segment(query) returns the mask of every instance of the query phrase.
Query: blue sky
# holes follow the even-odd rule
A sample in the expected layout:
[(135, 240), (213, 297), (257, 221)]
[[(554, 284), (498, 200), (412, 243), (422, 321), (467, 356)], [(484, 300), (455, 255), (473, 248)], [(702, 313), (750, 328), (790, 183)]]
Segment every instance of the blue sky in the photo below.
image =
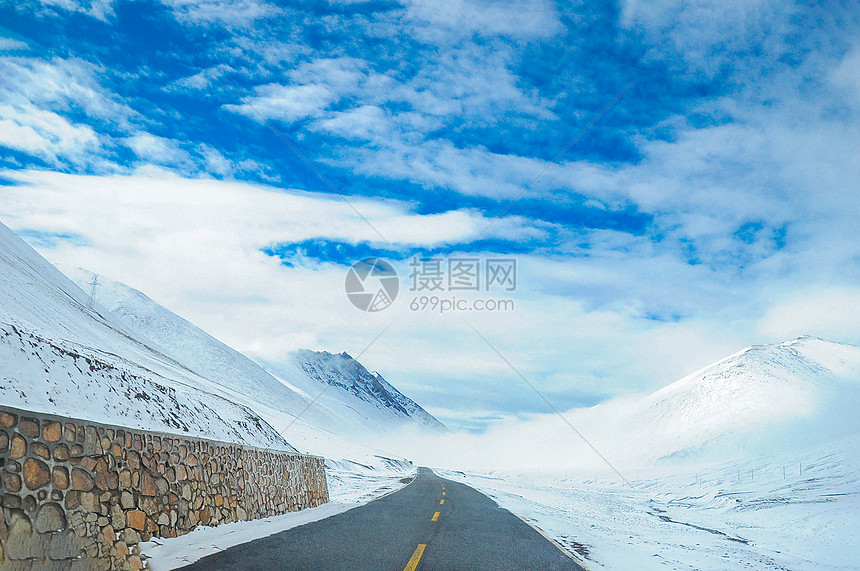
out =
[[(849, 2), (617, 2), (267, 2), (263, 0), (50, 0), (0, 4), (0, 135), (0, 218), (53, 261), (92, 269), (127, 282), (239, 348), (272, 359), (300, 347), (359, 353), (385, 324), (378, 316), (357, 316), (338, 292), (346, 266), (360, 256), (383, 255), (402, 265), (415, 253), (518, 256), (522, 275), (514, 315), (476, 317), (514, 362), (562, 408), (591, 404), (612, 396), (654, 388), (745, 345), (808, 333), (860, 343), (854, 315), (858, 310), (857, 192), (860, 97), (859, 10)], [(488, 420), (541, 412), (542, 402), (513, 387), (501, 391), (487, 376), (512, 374), (479, 350), (462, 320), (428, 320), (406, 313), (390, 338), (367, 351), (367, 363), (452, 424), (476, 429)], [(476, 241), (493, 218), (631, 81), (623, 97)], [(347, 205), (260, 118), (260, 114), (280, 131), (351, 204)]]

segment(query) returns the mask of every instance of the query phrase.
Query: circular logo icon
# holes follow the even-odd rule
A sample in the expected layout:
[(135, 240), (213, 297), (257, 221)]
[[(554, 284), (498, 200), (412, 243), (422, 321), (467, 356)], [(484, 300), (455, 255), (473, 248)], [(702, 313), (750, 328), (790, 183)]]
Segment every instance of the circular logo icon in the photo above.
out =
[(384, 310), (394, 302), (399, 290), (399, 279), (392, 265), (384, 259), (378, 258), (366, 258), (354, 264), (348, 271), (345, 282), (345, 290), (348, 298), (354, 306), (363, 311), (374, 312)]

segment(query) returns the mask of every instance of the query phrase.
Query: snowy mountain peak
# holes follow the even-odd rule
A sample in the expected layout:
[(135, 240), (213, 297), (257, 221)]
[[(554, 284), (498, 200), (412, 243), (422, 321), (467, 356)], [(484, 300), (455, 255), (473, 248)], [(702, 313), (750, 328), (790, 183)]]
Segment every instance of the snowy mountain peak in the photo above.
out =
[[(18, 408), (152, 430), (181, 431), (192, 435), (282, 449), (292, 449), (274, 429), (250, 409), (207, 389), (211, 382), (183, 366), (94, 300), (10, 230), (0, 223), (0, 401)], [(81, 398), (87, 399), (88, 406), (81, 407)]]
[[(150, 344), (164, 348), (178, 365), (206, 380), (205, 389), (253, 409), (276, 426), (287, 425), (298, 415), (309, 425), (345, 435), (354, 434), (356, 430), (386, 429), (393, 422), (417, 422), (423, 426), (433, 426), (434, 419), (390, 385), (379, 374), (369, 372), (345, 352), (338, 354), (325, 353), (335, 370), (347, 369), (350, 383), (364, 388), (339, 394), (340, 400), (331, 398), (313, 399), (320, 391), (320, 382), (328, 384), (326, 375), (310, 376), (291, 363), (267, 363), (265, 368), (159, 304), (138, 290), (100, 275), (99, 286), (94, 293), (94, 299), (140, 338), (148, 339)], [(92, 282), (93, 274), (81, 269), (66, 269), (81, 288)], [(359, 412), (366, 403), (374, 405)]]
[(726, 450), (748, 445), (754, 439), (761, 443), (775, 441), (790, 433), (794, 442), (812, 443), (850, 433), (859, 428), (853, 411), (860, 402), (860, 347), (826, 341), (812, 336), (804, 336), (786, 342), (752, 346), (689, 375), (649, 395), (624, 414), (630, 426), (647, 427), (647, 440), (665, 453), (676, 454), (694, 449), (719, 448)]
[(413, 420), (426, 427), (439, 431), (447, 431), (446, 427), (411, 399), (401, 393), (389, 383), (378, 373), (369, 371), (359, 362), (345, 352), (334, 354), (323, 351), (299, 350), (293, 356), (293, 363), (300, 368), (310, 377), (328, 385), (339, 389), (388, 412), (398, 418), (405, 420)]

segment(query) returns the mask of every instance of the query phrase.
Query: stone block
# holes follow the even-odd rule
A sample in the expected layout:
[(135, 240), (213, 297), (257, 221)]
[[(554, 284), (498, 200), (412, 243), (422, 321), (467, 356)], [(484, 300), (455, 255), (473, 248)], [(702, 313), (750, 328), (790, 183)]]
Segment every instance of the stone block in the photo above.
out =
[(130, 509), (135, 507), (135, 503), (133, 494), (127, 490), (123, 490), (120, 495), (119, 501), (119, 505), (124, 509)]
[(21, 479), (19, 475), (12, 473), (7, 472), (3, 472), (2, 478), (5, 488), (7, 492), (19, 492), (21, 489)]
[(52, 482), (55, 488), (62, 490), (68, 489), (70, 482), (68, 469), (62, 466), (55, 466), (52, 471)]
[(112, 525), (108, 524), (104, 524), (102, 531), (102, 534), (105, 540), (108, 544), (112, 544), (113, 542), (117, 540), (116, 533)]
[(140, 491), (142, 495), (149, 496), (155, 496), (159, 493), (158, 489), (155, 484), (156, 478), (149, 471), (144, 471), (141, 476)]
[(96, 463), (94, 470), (95, 475), (94, 480), (95, 486), (104, 491), (116, 489), (118, 484), (118, 475), (110, 469), (107, 461), (103, 458), (99, 458)]
[(139, 510), (131, 510), (126, 513), (128, 527), (138, 531), (142, 531), (145, 529), (146, 519), (146, 515), (143, 511)]
[(13, 459), (17, 459), (21, 458), (25, 456), (27, 451), (27, 443), (24, 437), (19, 434), (15, 434), (12, 438), (10, 447), (10, 451), (9, 456)]
[(91, 515), (97, 513), (100, 509), (100, 504), (97, 497), (95, 493), (91, 492), (80, 492), (80, 501), (81, 505), (85, 511), (90, 513)]
[(18, 424), (18, 430), (24, 435), (30, 438), (38, 438), (40, 434), (40, 429), (39, 422), (37, 419), (29, 417), (22, 417)]
[(22, 503), (21, 499), (18, 495), (14, 494), (4, 494), (0, 502), (4, 508), (17, 509), (22, 507)]
[(140, 543), (141, 539), (140, 534), (136, 531), (130, 527), (127, 527), (121, 531), (121, 539), (128, 545), (135, 545)]
[(14, 427), (17, 421), (17, 416), (13, 414), (5, 412), (0, 412), (0, 427), (6, 428), (10, 428)]
[(125, 513), (121, 507), (117, 504), (112, 504), (110, 510), (111, 525), (116, 529), (123, 529), (126, 525), (126, 517)]
[(204, 525), (208, 525), (212, 518), (212, 516), (209, 508), (205, 507), (197, 513), (197, 517), (200, 522)]
[[(0, 474), (5, 494), (0, 501), (7, 510), (18, 510), (49, 539), (39, 539), (41, 533), (33, 533), (27, 548), (32, 552), (60, 554), (70, 539), (79, 543), (72, 551), (85, 554), (83, 561), (92, 562), (92, 568), (128, 568), (129, 557), (141, 555), (137, 543), (156, 534), (169, 538), (184, 534), (199, 524), (209, 525), (265, 517), (301, 507), (323, 504), (328, 498), (324, 467), (319, 460), (258, 450), (103, 427), (27, 417), (19, 418), (0, 412), (0, 451), (6, 455), (5, 469)], [(73, 560), (65, 558), (61, 565), (70, 566)], [(0, 522), (0, 538), (7, 533)], [(21, 495), (22, 490), (32, 490), (32, 495)], [(53, 530), (65, 526), (64, 531)]]
[(75, 425), (68, 421), (65, 425), (65, 438), (66, 442), (71, 443), (75, 442), (76, 438), (77, 429)]
[(94, 486), (94, 479), (88, 472), (80, 468), (73, 468), (71, 474), (71, 486), (73, 490), (89, 492)]
[(80, 491), (68, 491), (65, 496), (65, 505), (67, 510), (74, 509), (80, 505)]
[(65, 514), (62, 507), (58, 504), (53, 502), (42, 505), (39, 509), (33, 524), (35, 529), (39, 533), (43, 533), (63, 531), (66, 527), (66, 521)]
[(148, 515), (151, 516), (157, 513), (161, 508), (161, 502), (158, 498), (147, 496), (141, 496), (139, 499), (139, 508), (143, 511)]
[(75, 558), (79, 556), (81, 549), (81, 543), (79, 538), (74, 533), (70, 532), (56, 533), (52, 535), (47, 546), (48, 550), (45, 555), (49, 559), (58, 560)]
[(83, 451), (85, 456), (99, 455), (102, 453), (101, 444), (95, 427), (91, 426), (86, 426), (84, 430)]
[(62, 436), (62, 425), (60, 422), (52, 421), (44, 421), (42, 428), (42, 439), (50, 443), (58, 442)]
[(69, 460), (70, 456), (69, 449), (66, 444), (58, 444), (54, 446), (53, 452), (53, 456), (56, 461), (63, 462)]
[(22, 473), (25, 486), (31, 490), (35, 490), (43, 486), (49, 482), (51, 477), (48, 466), (45, 462), (35, 458), (28, 458), (24, 463)]
[(50, 454), (50, 450), (47, 445), (41, 442), (34, 442), (30, 444), (30, 453), (38, 456), (44, 459), (49, 460), (51, 456)]

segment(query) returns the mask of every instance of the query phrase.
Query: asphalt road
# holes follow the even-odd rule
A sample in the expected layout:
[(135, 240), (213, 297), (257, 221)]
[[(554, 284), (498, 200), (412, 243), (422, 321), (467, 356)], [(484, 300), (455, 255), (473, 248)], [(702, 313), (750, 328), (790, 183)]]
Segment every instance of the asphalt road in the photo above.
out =
[(534, 529), (473, 488), (440, 478), (427, 469), (421, 467), (416, 480), (397, 492), (341, 514), (234, 547), (202, 559), (182, 570), (326, 570), (339, 571), (370, 570), (374, 571), (547, 570), (582, 571), (582, 567)]

